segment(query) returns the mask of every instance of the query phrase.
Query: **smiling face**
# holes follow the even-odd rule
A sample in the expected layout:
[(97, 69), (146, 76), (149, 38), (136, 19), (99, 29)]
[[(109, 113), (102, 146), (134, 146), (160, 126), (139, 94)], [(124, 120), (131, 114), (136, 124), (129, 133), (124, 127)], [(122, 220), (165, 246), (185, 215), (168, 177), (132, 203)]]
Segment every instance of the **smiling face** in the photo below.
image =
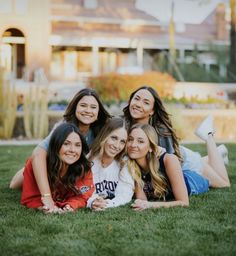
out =
[(138, 91), (134, 94), (134, 95), (130, 102), (129, 109), (130, 114), (131, 116), (136, 122), (141, 123), (148, 123), (150, 116), (152, 116), (154, 112), (154, 98), (151, 93), (147, 90), (146, 89), (142, 89)]
[(125, 147), (127, 139), (127, 132), (125, 128), (120, 128), (115, 130), (108, 136), (104, 145), (104, 153), (106, 157), (113, 158), (119, 154)]
[(144, 131), (140, 128), (134, 128), (130, 133), (128, 137), (127, 148), (128, 154), (131, 159), (138, 160), (145, 159), (147, 154), (151, 149), (149, 140), (147, 136)]
[(60, 149), (59, 154), (60, 158), (65, 164), (70, 165), (76, 162), (80, 157), (82, 150), (82, 143), (80, 137), (77, 133), (73, 132), (71, 132), (66, 139), (62, 145)]
[(79, 101), (76, 108), (76, 117), (79, 121), (81, 123), (87, 125), (89, 125), (93, 123), (97, 120), (99, 111), (99, 105), (97, 101), (94, 96), (83, 96)]

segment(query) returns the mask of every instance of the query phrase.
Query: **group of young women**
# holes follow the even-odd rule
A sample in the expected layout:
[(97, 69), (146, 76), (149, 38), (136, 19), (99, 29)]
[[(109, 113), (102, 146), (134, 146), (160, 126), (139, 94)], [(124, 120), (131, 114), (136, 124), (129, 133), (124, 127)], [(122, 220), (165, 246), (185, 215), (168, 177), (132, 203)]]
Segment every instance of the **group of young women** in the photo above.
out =
[(212, 187), (217, 188), (231, 186), (225, 165), (228, 160), (226, 147), (222, 145), (217, 148), (214, 139), (213, 119), (209, 117), (203, 121), (195, 133), (206, 141), (208, 156), (202, 158), (199, 153), (190, 150), (180, 145), (169, 116), (157, 92), (152, 87), (144, 86), (139, 88), (131, 94), (127, 106), (123, 109), (124, 117), (113, 117), (106, 111), (97, 94), (93, 89), (87, 88), (83, 89), (77, 93), (69, 104), (65, 112), (63, 121), (57, 124), (51, 132), (34, 150), (31, 157), (26, 161), (26, 166), (16, 173), (10, 184), (10, 188), (22, 188), (23, 184), (21, 203), (27, 207), (41, 209), (46, 213), (61, 213), (75, 210), (82, 207), (88, 207), (97, 211), (126, 204), (135, 199), (131, 206), (135, 210), (142, 210), (148, 208), (153, 208), (177, 206), (189, 206), (189, 195), (194, 195), (206, 192)]

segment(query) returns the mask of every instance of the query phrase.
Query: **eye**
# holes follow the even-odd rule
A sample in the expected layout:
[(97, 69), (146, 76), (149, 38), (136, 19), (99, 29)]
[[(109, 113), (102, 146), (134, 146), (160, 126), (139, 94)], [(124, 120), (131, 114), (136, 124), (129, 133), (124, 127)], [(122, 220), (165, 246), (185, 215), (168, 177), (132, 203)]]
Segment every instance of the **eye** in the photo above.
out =
[(94, 105), (90, 107), (93, 109), (97, 109), (97, 106)]
[(81, 147), (81, 143), (76, 143), (75, 146), (79, 148)]
[(143, 144), (145, 142), (142, 140), (138, 140), (138, 143)]
[(121, 140), (121, 144), (124, 145), (125, 145), (126, 141), (125, 140)]
[(115, 141), (118, 139), (117, 136), (111, 136), (111, 138), (114, 142)]
[(128, 142), (134, 141), (133, 140), (133, 138), (132, 137), (128, 137)]
[(146, 105), (150, 105), (150, 103), (146, 101), (144, 101), (145, 106)]

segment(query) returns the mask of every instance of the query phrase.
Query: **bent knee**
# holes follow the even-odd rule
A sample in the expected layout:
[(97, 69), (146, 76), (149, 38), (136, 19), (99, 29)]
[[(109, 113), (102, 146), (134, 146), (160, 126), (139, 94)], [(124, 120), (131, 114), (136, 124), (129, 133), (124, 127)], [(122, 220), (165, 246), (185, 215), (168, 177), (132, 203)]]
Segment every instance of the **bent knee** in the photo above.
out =
[(12, 189), (19, 189), (19, 188), (18, 184), (13, 181), (11, 181), (9, 185), (9, 188)]
[(210, 187), (215, 188), (227, 188), (231, 186), (230, 182), (228, 182), (224, 181), (224, 182), (214, 184), (210, 184)]

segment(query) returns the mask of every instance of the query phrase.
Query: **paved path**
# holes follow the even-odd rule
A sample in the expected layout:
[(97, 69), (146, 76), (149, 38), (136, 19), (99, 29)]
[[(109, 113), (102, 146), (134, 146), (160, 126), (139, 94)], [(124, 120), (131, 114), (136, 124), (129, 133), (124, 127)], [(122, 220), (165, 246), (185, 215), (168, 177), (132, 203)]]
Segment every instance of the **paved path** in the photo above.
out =
[[(13, 139), (11, 140), (0, 140), (0, 146), (7, 145), (36, 145), (42, 140), (38, 139), (40, 140), (19, 140)], [(197, 144), (202, 143), (204, 142), (194, 141), (184, 141), (180, 143), (187, 144)]]
[[(13, 139), (11, 140), (0, 140), (0, 146), (7, 145), (36, 145), (41, 141), (40, 139), (36, 140), (19, 140)], [(205, 142), (201, 141), (197, 141), (183, 140), (185, 141), (181, 141), (181, 144), (201, 144)], [(235, 141), (229, 140), (217, 140), (217, 144), (226, 143), (236, 143)]]
[(13, 139), (11, 140), (0, 140), (0, 146), (5, 145), (36, 145), (42, 140), (19, 140)]

